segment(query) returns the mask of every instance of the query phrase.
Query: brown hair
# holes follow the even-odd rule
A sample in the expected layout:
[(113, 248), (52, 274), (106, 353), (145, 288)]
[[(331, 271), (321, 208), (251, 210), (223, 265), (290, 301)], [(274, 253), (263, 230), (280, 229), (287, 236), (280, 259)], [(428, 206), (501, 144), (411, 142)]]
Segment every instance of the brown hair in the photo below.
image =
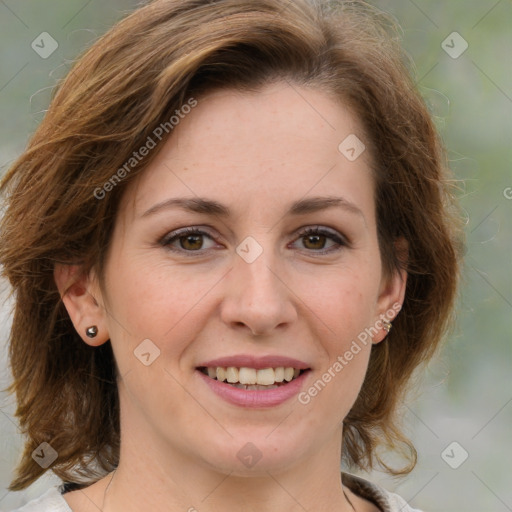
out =
[(91, 483), (117, 466), (120, 441), (119, 407), (116, 384), (115, 363), (109, 342), (95, 349), (85, 344), (75, 332), (52, 277), (56, 262), (82, 265), (85, 272), (94, 267), (101, 274), (120, 199), (128, 183), (148, 166), (158, 151), (157, 147), (99, 200), (95, 196), (157, 128), (191, 99), (219, 87), (254, 90), (271, 81), (282, 80), (332, 93), (353, 110), (364, 127), (374, 158), (378, 233), (383, 263), (388, 272), (403, 264), (393, 242), (403, 236), (409, 243), (407, 291), (403, 307), (387, 340), (372, 348), (369, 367), (360, 395), (344, 422), (343, 460), (365, 470), (378, 461), (377, 446), (395, 447), (398, 442), (410, 447), (409, 467), (389, 472), (406, 472), (414, 466), (416, 453), (396, 423), (396, 411), (414, 369), (432, 356), (448, 325), (456, 293), (458, 274), (457, 242), (458, 230), (442, 149), (430, 116), (410, 77), (393, 24), (382, 13), (359, 1), (269, 0), (157, 0), (126, 17), (86, 52), (58, 88), (47, 113), (24, 153), (9, 170), (0, 188), (8, 201), (0, 232), (0, 263), (15, 293), (15, 309), (10, 341), (10, 357), (18, 406), (16, 413), (27, 441), (11, 490), (23, 489), (46, 471), (32, 460), (31, 453), (44, 440), (59, 453), (51, 469), (65, 481)]

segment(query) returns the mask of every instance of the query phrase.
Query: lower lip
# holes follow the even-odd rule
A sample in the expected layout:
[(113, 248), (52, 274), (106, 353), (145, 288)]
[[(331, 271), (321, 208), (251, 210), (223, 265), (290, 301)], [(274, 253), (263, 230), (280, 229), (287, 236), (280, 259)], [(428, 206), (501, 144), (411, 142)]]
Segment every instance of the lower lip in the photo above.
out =
[(309, 371), (303, 372), (300, 376), (286, 384), (280, 386), (276, 388), (265, 390), (248, 390), (237, 388), (229, 384), (211, 378), (198, 370), (197, 371), (200, 376), (213, 392), (228, 402), (241, 407), (252, 408), (261, 408), (277, 406), (298, 394)]

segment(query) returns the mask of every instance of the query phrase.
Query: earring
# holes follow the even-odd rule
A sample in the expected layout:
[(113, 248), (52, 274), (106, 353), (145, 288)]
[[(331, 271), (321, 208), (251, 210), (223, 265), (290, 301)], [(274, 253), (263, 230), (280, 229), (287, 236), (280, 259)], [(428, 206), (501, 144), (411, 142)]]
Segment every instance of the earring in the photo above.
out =
[(383, 321), (383, 329), (388, 333), (389, 333), (392, 327), (392, 326), (391, 322), (384, 320)]
[(98, 329), (97, 326), (91, 326), (87, 328), (85, 332), (87, 337), (92, 338), (96, 337), (98, 333)]

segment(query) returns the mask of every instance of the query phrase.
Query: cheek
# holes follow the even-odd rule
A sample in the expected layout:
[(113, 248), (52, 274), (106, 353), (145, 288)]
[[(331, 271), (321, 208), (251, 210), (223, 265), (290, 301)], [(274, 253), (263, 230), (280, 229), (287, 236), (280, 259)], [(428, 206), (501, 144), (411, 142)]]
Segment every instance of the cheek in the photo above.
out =
[(300, 403), (315, 410), (320, 415), (328, 414), (332, 416), (334, 424), (346, 415), (356, 399), (365, 376), (372, 345), (370, 329), (374, 321), (374, 306), (378, 291), (371, 267), (362, 265), (366, 271), (357, 271), (337, 272), (324, 278), (311, 281), (306, 305), (318, 319), (315, 335), (320, 344), (323, 354), (321, 367), (317, 369), (317, 377), (299, 398)]
[(365, 331), (372, 323), (371, 311), (368, 305), (368, 296), (363, 293), (360, 287), (349, 288), (341, 286), (325, 295), (324, 300), (317, 305), (318, 314), (322, 321), (318, 323), (319, 328), (316, 334), (321, 342), (322, 358), (322, 365), (315, 369), (315, 377), (298, 397), (300, 404), (315, 418), (330, 418), (325, 423), (336, 429), (351, 409), (358, 395), (366, 374), (372, 345), (371, 336)]
[(118, 260), (107, 270), (108, 310), (110, 317), (109, 328), (114, 349), (132, 352), (144, 339), (151, 339), (160, 349), (177, 354), (186, 348), (180, 345), (180, 339), (187, 339), (183, 334), (192, 324), (197, 327), (202, 306), (207, 303), (208, 293), (219, 279), (213, 272), (195, 272), (191, 269), (178, 269), (169, 264), (151, 261), (152, 258), (126, 255)]
[(329, 272), (318, 273), (315, 277), (304, 279), (303, 275), (298, 275), (297, 282), (299, 293), (304, 299), (304, 304), (318, 319), (317, 324), (323, 326), (322, 332), (325, 333), (325, 339), (332, 350), (340, 350), (361, 332), (371, 325), (374, 320), (375, 307), (377, 302), (378, 288), (376, 274), (370, 265), (362, 264), (357, 269), (354, 265), (350, 268), (334, 269)]
[[(323, 313), (330, 328), (327, 336), (324, 340), (323, 346), (328, 356), (326, 363), (322, 371), (328, 372), (334, 382), (350, 381), (354, 380), (354, 385), (358, 381), (363, 379), (366, 369), (371, 348), (371, 338), (367, 333), (367, 329), (371, 326), (372, 318), (372, 311), (368, 304), (369, 297), (362, 292), (360, 287), (348, 288), (343, 287), (337, 294), (323, 304)], [(329, 381), (329, 376), (325, 377)]]

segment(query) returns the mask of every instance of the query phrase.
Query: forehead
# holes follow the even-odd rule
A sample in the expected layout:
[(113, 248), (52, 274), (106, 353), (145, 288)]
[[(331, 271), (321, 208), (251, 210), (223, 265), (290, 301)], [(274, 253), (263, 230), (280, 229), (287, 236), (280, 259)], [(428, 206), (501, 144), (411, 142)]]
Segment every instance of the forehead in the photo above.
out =
[(234, 212), (250, 209), (257, 210), (261, 204), (279, 206), (309, 195), (343, 194), (350, 202), (373, 203), (373, 180), (371, 175), (369, 152), (363, 149), (365, 136), (357, 120), (345, 106), (323, 91), (303, 88), (285, 83), (278, 83), (250, 93), (231, 90), (221, 90), (201, 98), (195, 108), (182, 117), (156, 158), (142, 174), (128, 192), (136, 216), (154, 204), (173, 196), (191, 196), (212, 197), (231, 206)]

